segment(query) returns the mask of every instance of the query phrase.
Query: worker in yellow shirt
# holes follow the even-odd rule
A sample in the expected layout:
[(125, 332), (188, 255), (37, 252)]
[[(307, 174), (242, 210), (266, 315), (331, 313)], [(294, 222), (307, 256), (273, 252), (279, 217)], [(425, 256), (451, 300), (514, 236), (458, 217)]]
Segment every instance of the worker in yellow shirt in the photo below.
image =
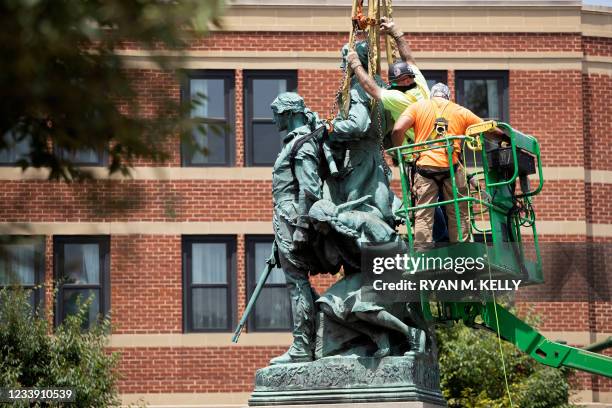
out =
[[(395, 39), (401, 59), (390, 66), (389, 71), (389, 78), (390, 84), (389, 89), (384, 89), (378, 86), (374, 79), (369, 76), (367, 71), (363, 68), (357, 53), (352, 50), (348, 55), (348, 61), (355, 75), (363, 89), (372, 97), (382, 102), (384, 108), (389, 111), (395, 121), (412, 104), (420, 100), (429, 99), (429, 89), (425, 78), (416, 65), (411, 50), (403, 33), (396, 27), (394, 22), (382, 17), (381, 22), (381, 30)], [(413, 129), (408, 129), (405, 142), (415, 139)]]

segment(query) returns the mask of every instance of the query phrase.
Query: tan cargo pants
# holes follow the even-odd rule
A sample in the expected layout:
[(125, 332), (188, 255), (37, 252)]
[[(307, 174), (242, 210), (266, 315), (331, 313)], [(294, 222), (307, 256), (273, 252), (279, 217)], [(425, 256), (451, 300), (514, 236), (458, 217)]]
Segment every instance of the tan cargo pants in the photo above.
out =
[[(459, 202), (462, 239), (458, 239), (457, 217), (453, 203), (445, 206), (448, 222), (447, 229), (448, 227), (449, 238), (451, 242), (468, 242), (472, 240), (471, 237), (467, 202)], [(415, 176), (413, 188), (416, 196), (416, 204), (420, 205), (433, 203), (438, 201), (439, 191), (438, 183), (433, 179), (425, 177), (415, 172)], [(435, 207), (430, 207), (423, 209), (417, 210), (415, 216), (415, 242), (422, 243), (432, 242), (432, 233)], [(459, 197), (463, 197), (468, 195), (467, 186), (464, 167), (460, 164), (456, 167), (455, 178)], [(453, 199), (452, 184), (450, 176), (446, 177), (442, 175), (435, 178), (442, 182), (442, 193), (444, 201)], [(421, 168), (433, 171), (441, 171), (445, 169), (443, 168), (428, 166), (422, 166)]]

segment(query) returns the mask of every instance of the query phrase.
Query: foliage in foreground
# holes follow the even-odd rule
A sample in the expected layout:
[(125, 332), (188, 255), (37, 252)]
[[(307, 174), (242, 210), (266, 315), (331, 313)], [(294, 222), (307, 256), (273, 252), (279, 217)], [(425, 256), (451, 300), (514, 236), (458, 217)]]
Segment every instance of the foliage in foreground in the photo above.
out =
[(499, 344), (496, 334), (483, 330), (475, 330), (460, 324), (456, 324), (451, 327), (438, 329), (437, 333), (440, 356), (441, 380), (442, 391), (450, 407), (473, 408), (505, 408), (511, 406), (510, 397), (513, 407), (530, 408), (563, 408), (575, 406), (568, 403), (569, 392), (568, 375), (570, 370), (552, 368), (540, 364), (508, 342), (501, 342), (510, 392), (509, 398), (505, 383)]
[(0, 290), (0, 388), (23, 388), (27, 387), (48, 388), (72, 388), (76, 390), (76, 402), (68, 405), (72, 407), (102, 407), (117, 406), (119, 402), (116, 386), (118, 375), (116, 367), (119, 355), (104, 352), (105, 336), (109, 330), (109, 321), (105, 320), (85, 332), (82, 328), (86, 317), (88, 301), (80, 305), (78, 314), (66, 318), (60, 326), (56, 327), (52, 336), (50, 326), (47, 320), (33, 315), (26, 291), (17, 288)]
[[(131, 1), (117, 0), (0, 0), (0, 41), (2, 45), (3, 63), (0, 75), (0, 139), (0, 150), (27, 141), (27, 147), (17, 162), (22, 168), (41, 167), (50, 169), (50, 178), (74, 179), (88, 176), (86, 172), (73, 164), (70, 154), (80, 151), (107, 151), (110, 171), (128, 172), (135, 159), (146, 158), (161, 162), (169, 157), (164, 147), (167, 139), (191, 128), (192, 122), (183, 119), (186, 107), (182, 108), (175, 94), (166, 86), (159, 86), (154, 91), (160, 105), (157, 109), (143, 106), (147, 97), (138, 91), (141, 72), (130, 70), (128, 58), (122, 55), (127, 47), (153, 51), (150, 59), (163, 71), (174, 72), (175, 67), (180, 66), (186, 45), (206, 32), (210, 24), (219, 24), (218, 18), (223, 10), (223, 0), (192, 0), (170, 1), (148, 0)], [(172, 55), (161, 55), (159, 50), (172, 50)]]

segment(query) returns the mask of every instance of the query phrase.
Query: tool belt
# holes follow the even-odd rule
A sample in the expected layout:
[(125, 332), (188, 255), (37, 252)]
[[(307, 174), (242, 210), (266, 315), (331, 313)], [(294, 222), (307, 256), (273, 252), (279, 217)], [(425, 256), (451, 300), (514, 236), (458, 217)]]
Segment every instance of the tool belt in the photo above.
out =
[[(416, 168), (416, 172), (420, 175), (425, 178), (430, 179), (435, 181), (439, 188), (441, 188), (444, 182), (444, 180), (450, 177), (450, 168), (446, 168), (441, 170), (433, 170), (420, 167), (417, 164)], [(455, 175), (461, 164), (458, 162), (452, 166)]]

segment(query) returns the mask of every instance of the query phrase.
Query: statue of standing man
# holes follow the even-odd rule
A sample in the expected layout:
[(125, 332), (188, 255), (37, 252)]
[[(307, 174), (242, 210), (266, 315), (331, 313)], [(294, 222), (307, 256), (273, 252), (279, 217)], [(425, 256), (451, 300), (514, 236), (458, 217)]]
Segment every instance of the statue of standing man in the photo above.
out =
[(315, 311), (314, 300), (315, 295), (308, 278), (310, 272), (329, 271), (333, 266), (320, 264), (325, 260), (318, 259), (310, 247), (308, 212), (313, 203), (321, 197), (322, 182), (321, 175), (325, 173), (321, 166), (322, 162), (327, 163), (322, 157), (323, 141), (323, 132), (314, 132), (320, 125), (316, 115), (306, 107), (302, 97), (291, 91), (279, 95), (272, 103), (274, 121), (280, 131), (288, 131), (283, 140), (283, 147), (277, 158), (273, 168), (272, 190), (274, 207), (273, 224), (280, 263), (286, 278), (291, 300), (293, 323), (293, 342), (288, 351), (270, 361), (270, 365), (312, 361), (315, 335)]
[[(390, 171), (384, 161), (382, 149), (383, 138), (389, 133), (391, 118), (386, 113), (381, 103), (372, 104), (372, 99), (361, 86), (354, 75), (350, 80), (350, 107), (347, 116), (339, 115), (332, 123), (329, 139), (339, 168), (339, 175), (327, 179), (325, 196), (337, 205), (356, 200), (368, 195), (372, 197), (369, 203), (380, 211), (385, 222), (391, 226), (396, 226), (392, 208), (396, 197), (390, 188)], [(368, 67), (368, 44), (362, 41), (354, 46), (363, 67)], [(341, 69), (346, 70), (349, 47), (347, 43), (343, 48)], [(385, 84), (380, 77), (376, 75), (375, 80), (381, 87)], [(342, 106), (342, 99), (338, 105)]]

